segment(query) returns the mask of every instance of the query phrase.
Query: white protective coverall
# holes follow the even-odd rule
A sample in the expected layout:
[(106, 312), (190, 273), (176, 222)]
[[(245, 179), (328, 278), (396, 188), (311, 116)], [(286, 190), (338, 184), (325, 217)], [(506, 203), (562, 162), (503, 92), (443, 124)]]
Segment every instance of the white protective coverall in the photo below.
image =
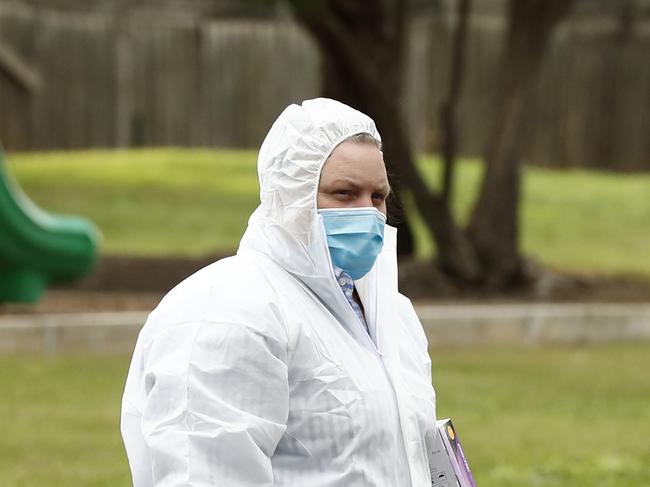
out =
[(380, 139), (372, 119), (334, 100), (317, 99), (289, 106), (275, 122), (260, 149), (258, 164), (262, 203), (252, 215), (236, 256), (206, 266), (171, 290), (147, 319), (136, 344), (123, 398), (121, 428), (135, 487), (210, 486), (381, 487), (431, 487), (427, 450), (434, 440), (435, 403), (426, 338), (410, 301), (397, 291), (396, 230), (386, 225), (384, 247), (371, 271), (355, 284), (364, 307), (369, 333), (355, 314), (335, 279), (322, 222), (316, 206), (319, 175), (328, 156), (341, 141), (362, 131)]

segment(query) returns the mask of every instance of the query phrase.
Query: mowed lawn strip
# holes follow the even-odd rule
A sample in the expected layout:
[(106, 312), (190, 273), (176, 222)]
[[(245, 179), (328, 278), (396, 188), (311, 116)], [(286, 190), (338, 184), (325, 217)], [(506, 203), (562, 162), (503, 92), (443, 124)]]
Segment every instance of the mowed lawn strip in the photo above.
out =
[(128, 358), (19, 356), (0, 358), (0, 414), (3, 418), (3, 438), (0, 442), (0, 484), (7, 487), (94, 487), (130, 486), (127, 462), (119, 433), (119, 416), (120, 398), (129, 362)]
[[(10, 167), (29, 196), (47, 211), (86, 215), (99, 225), (105, 237), (103, 252), (110, 254), (135, 255), (190, 255), (221, 254), (234, 251), (246, 226), (248, 217), (259, 201), (255, 151), (198, 149), (150, 149), (146, 150), (111, 151), (106, 150), (18, 154), (10, 154)], [(581, 170), (554, 170), (528, 167), (525, 172), (523, 205), (521, 212), (523, 248), (525, 252), (556, 268), (593, 274), (650, 276), (650, 259), (646, 258), (650, 232), (649, 174), (623, 175)], [(466, 160), (459, 164), (456, 185), (455, 212), (461, 221), (466, 222), (478, 188), (483, 168), (476, 160)], [(433, 255), (434, 247), (421, 222), (414, 218), (419, 256), (425, 258)], [(440, 167), (438, 158), (425, 157), (419, 162), (422, 172), (433, 187), (437, 184)]]
[[(584, 347), (515, 349), (477, 349), (450, 351), (431, 350), (434, 379), (438, 397), (438, 418), (452, 417), (480, 487), (586, 487), (645, 487), (650, 485), (650, 385), (646, 373), (650, 366), (650, 344)], [(130, 486), (128, 468), (119, 433), (120, 398), (128, 365), (128, 357), (22, 357), (0, 357), (0, 414), (3, 419), (3, 439), (0, 443), (0, 469), (3, 487)]]
[(432, 349), (433, 373), (438, 396), (438, 418), (452, 417), (480, 487), (562, 486), (637, 487), (650, 485), (650, 382), (645, 371), (650, 367), (650, 344), (555, 348), (468, 350), (443, 352)]
[(94, 221), (101, 228), (104, 238), (103, 253), (117, 255), (172, 255), (199, 256), (211, 253), (229, 252), (235, 249), (251, 213), (259, 202), (259, 196), (254, 153), (249, 151), (156, 149), (120, 151), (82, 151), (11, 155), (11, 167), (25, 192), (44, 209), (55, 212), (84, 215)]

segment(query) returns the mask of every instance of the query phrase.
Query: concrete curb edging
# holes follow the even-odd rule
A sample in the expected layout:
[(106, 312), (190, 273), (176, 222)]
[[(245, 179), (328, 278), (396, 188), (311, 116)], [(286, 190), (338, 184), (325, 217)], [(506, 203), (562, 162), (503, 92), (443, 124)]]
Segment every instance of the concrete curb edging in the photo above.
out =
[(65, 313), (30, 315), (16, 315), (0, 316), (0, 355), (14, 353), (68, 353), (126, 354), (132, 352), (139, 331), (150, 312), (95, 312), (93, 313)]
[(431, 345), (435, 347), (488, 345), (530, 346), (548, 344), (570, 344), (636, 341), (650, 341), (650, 304), (510, 304), (506, 305), (436, 306), (427, 305), (416, 307), (419, 316)]
[[(431, 346), (439, 348), (489, 345), (530, 346), (548, 344), (571, 344), (634, 341), (650, 341), (650, 303), (636, 304), (542, 304), (448, 305), (416, 304), (416, 308)], [(148, 316), (149, 312), (97, 312), (93, 313), (22, 315), (0, 315), (0, 354), (25, 353), (73, 353), (128, 354), (132, 352), (138, 332)]]

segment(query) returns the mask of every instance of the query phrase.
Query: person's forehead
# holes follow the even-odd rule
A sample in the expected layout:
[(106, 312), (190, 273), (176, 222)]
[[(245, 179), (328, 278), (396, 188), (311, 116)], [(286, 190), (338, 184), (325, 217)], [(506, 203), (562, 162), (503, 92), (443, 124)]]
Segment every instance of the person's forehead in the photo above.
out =
[(350, 142), (345, 142), (334, 150), (324, 165), (322, 176), (329, 180), (339, 179), (349, 181), (347, 182), (374, 180), (379, 182), (383, 182), (387, 180), (386, 171), (381, 151), (375, 146), (371, 144), (361, 144)]

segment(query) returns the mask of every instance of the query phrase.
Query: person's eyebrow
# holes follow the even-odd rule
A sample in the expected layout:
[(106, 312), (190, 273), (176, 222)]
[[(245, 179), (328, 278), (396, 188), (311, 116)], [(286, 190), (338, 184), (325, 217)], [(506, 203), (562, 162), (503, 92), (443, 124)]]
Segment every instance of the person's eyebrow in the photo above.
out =
[(333, 187), (338, 186), (349, 186), (355, 189), (358, 189), (362, 186), (355, 180), (351, 178), (338, 178), (334, 180), (327, 186)]
[(381, 184), (376, 187), (375, 187), (374, 191), (384, 193), (386, 197), (387, 196), (391, 193), (392, 189), (389, 183), (387, 184), (381, 183)]
[[(332, 181), (328, 186), (330, 188), (334, 188), (342, 186), (349, 187), (356, 190), (362, 189), (362, 185), (359, 184), (355, 179), (342, 177), (344, 178), (338, 178)], [(388, 196), (392, 191), (390, 184), (383, 184), (383, 183), (374, 190), (384, 192)]]

